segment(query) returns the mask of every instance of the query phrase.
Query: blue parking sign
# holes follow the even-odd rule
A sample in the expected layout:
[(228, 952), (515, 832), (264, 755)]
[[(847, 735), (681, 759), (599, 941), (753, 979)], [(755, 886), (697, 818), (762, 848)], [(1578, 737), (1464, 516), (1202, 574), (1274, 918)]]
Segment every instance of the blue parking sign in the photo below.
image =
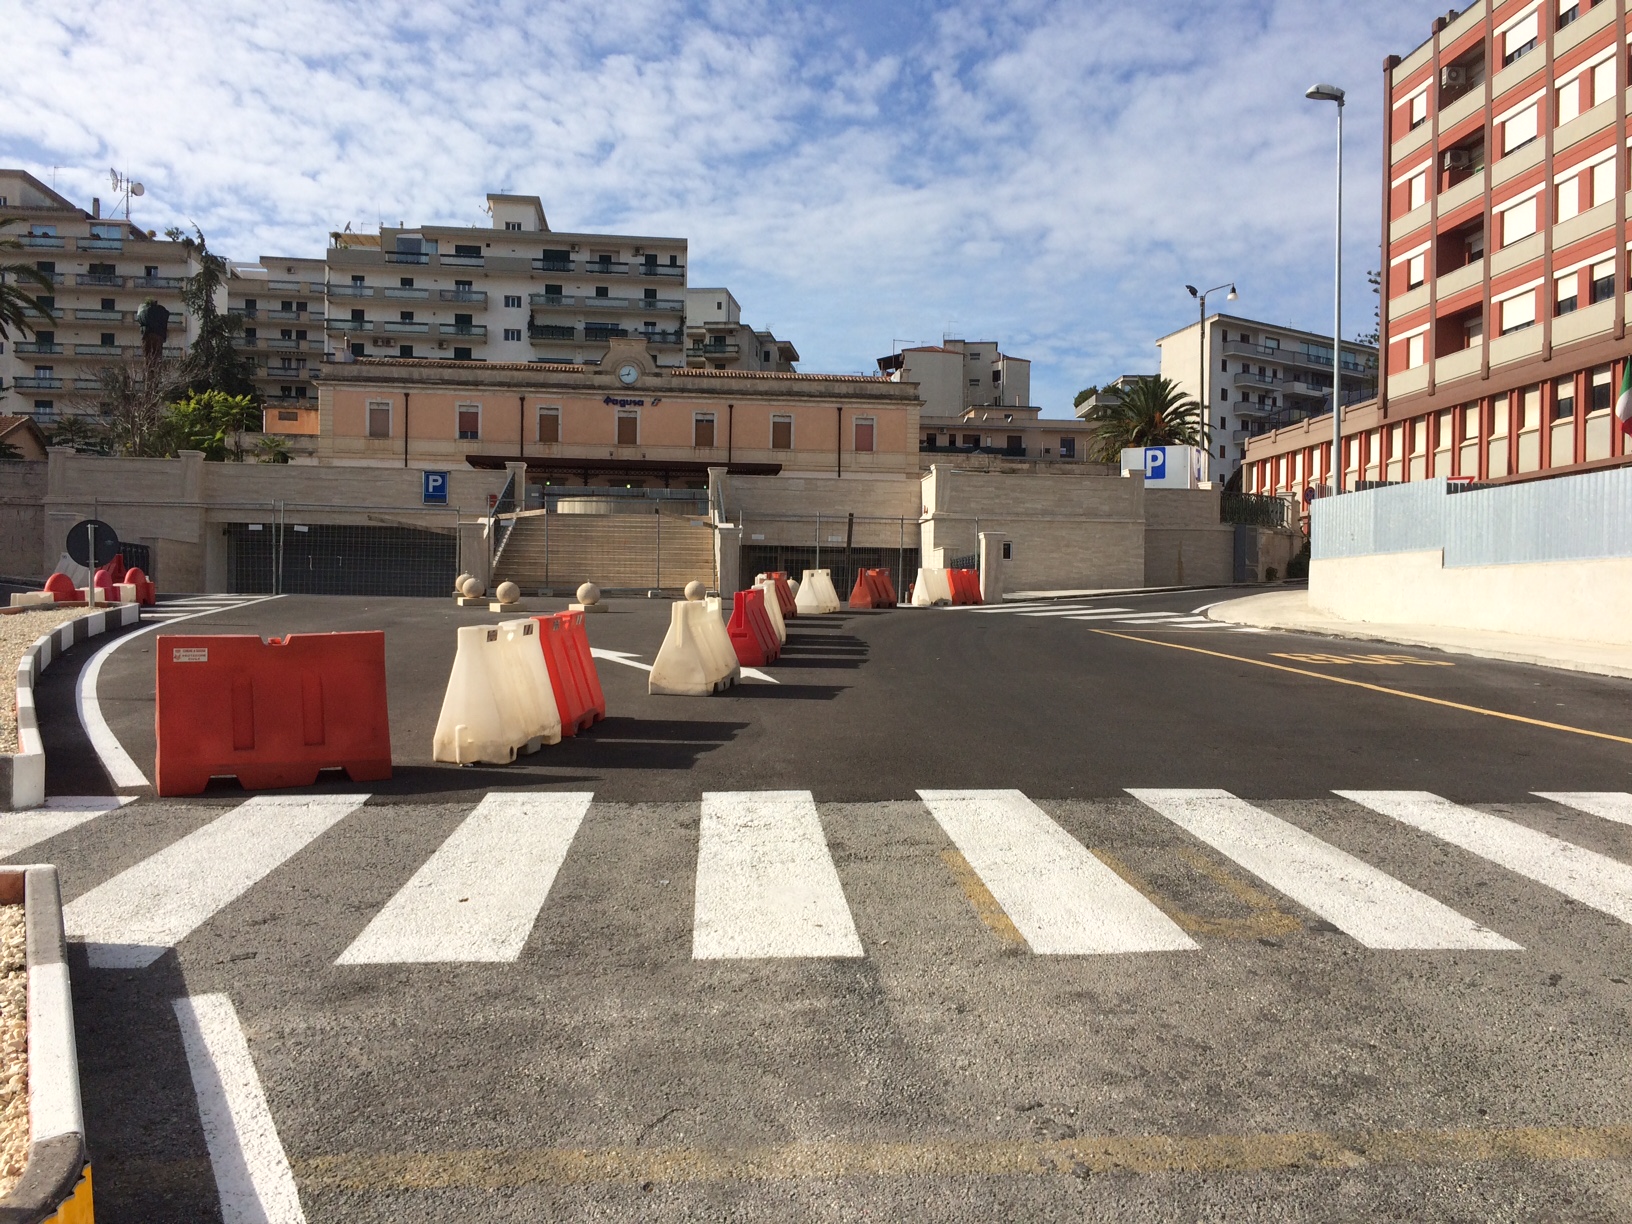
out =
[(1145, 447), (1144, 452), (1144, 461), (1145, 477), (1147, 481), (1158, 481), (1166, 478), (1167, 451), (1162, 447)]
[(423, 504), (447, 505), (448, 500), (448, 487), (449, 473), (445, 471), (423, 471)]

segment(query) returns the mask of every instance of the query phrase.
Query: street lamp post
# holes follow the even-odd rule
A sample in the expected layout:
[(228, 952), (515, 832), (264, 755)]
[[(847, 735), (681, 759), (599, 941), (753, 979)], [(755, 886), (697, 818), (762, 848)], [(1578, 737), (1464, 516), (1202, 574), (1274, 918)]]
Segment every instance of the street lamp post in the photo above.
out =
[(1333, 359), (1333, 437), (1330, 467), (1334, 495), (1342, 492), (1343, 472), (1341, 406), (1341, 317), (1342, 237), (1342, 145), (1344, 89), (1328, 84), (1317, 84), (1306, 91), (1306, 99), (1336, 102), (1337, 111), (1336, 224)]
[(1198, 394), (1201, 409), (1200, 436), (1202, 448), (1207, 456), (1207, 471), (1210, 477), (1211, 460), (1210, 429), (1211, 403), (1207, 395), (1206, 377), (1208, 369), (1208, 355), (1206, 349), (1206, 300), (1209, 295), (1221, 289), (1228, 289), (1227, 301), (1236, 301), (1238, 296), (1234, 283), (1228, 282), (1200, 292), (1194, 285), (1186, 285), (1187, 291), (1198, 300), (1199, 322), (1198, 346), (1199, 362)]

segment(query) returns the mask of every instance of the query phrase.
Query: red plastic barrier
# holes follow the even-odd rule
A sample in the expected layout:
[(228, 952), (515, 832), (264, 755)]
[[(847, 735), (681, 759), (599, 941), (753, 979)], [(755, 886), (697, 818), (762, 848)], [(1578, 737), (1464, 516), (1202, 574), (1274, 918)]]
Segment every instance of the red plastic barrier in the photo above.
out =
[(156, 604), (156, 588), (139, 567), (133, 567), (125, 571), (123, 581), (135, 586), (139, 605), (152, 606)]
[(888, 606), (895, 606), (899, 604), (899, 600), (888, 570), (884, 569), (876, 569), (872, 571), (877, 579), (885, 595)]
[(858, 570), (856, 580), (848, 601), (849, 609), (870, 609), (876, 606), (876, 594), (868, 579), (866, 571)]
[(979, 605), (982, 601), (979, 590), (978, 571), (968, 569), (951, 569), (947, 571), (953, 606)]
[(763, 590), (759, 588), (734, 593), (733, 613), (726, 628), (741, 666), (758, 667), (774, 662), (780, 655), (780, 643), (765, 607)]
[(107, 602), (114, 603), (118, 602), (118, 595), (112, 575), (112, 566), (108, 565), (97, 569), (93, 576), (92, 587), (102, 592), (104, 598)]
[(869, 569), (864, 572), (874, 595), (874, 606), (880, 608), (890, 608), (895, 606), (897, 602), (886, 569)]
[(215, 776), (235, 776), (246, 790), (314, 785), (322, 768), (343, 768), (355, 783), (391, 778), (391, 751), (386, 695), (384, 633), (374, 632), (296, 634), (266, 642), (254, 635), (189, 636), (164, 634), (157, 639), (155, 786), (160, 797), (199, 794)]
[(59, 572), (49, 576), (44, 584), (43, 591), (53, 594), (57, 602), (72, 601), (80, 599), (80, 595), (71, 578)]
[(770, 572), (769, 577), (774, 580), (779, 607), (785, 620), (798, 616), (794, 595), (789, 585), (788, 575), (784, 572)]
[(582, 613), (565, 612), (532, 617), (539, 625), (539, 638), (561, 722), (563, 736), (573, 736), (605, 717), (606, 708), (604, 696), (587, 642)]
[(585, 689), (592, 721), (600, 721), (606, 717), (606, 702), (588, 641), (583, 612), (566, 611), (556, 614), (556, 618), (567, 625), (568, 638), (579, 666), (581, 679)]

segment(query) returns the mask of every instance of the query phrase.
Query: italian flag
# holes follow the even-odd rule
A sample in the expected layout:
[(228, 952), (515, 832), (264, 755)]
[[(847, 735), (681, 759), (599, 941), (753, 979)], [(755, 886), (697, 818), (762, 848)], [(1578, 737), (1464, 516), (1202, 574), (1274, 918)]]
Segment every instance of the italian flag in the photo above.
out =
[(1623, 433), (1632, 435), (1632, 360), (1628, 360), (1624, 365), (1623, 378), (1619, 395), (1615, 407), (1615, 415)]

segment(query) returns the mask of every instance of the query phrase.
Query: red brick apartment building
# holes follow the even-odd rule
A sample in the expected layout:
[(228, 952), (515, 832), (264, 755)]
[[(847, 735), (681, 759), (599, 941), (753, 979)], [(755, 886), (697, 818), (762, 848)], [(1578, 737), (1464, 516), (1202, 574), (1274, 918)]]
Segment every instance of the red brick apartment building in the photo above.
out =
[[(1441, 476), (1497, 482), (1632, 463), (1630, 440), (1614, 425), (1613, 406), (1632, 341), (1628, 336), (1628, 0), (1482, 0), (1471, 7), (1433, 19), (1431, 39), (1402, 59), (1389, 55), (1384, 65), (1383, 279), (1379, 398), (1344, 411), (1344, 488)], [(1331, 421), (1323, 415), (1251, 441), (1245, 459), (1244, 486), (1248, 491), (1322, 493), (1330, 487)]]

